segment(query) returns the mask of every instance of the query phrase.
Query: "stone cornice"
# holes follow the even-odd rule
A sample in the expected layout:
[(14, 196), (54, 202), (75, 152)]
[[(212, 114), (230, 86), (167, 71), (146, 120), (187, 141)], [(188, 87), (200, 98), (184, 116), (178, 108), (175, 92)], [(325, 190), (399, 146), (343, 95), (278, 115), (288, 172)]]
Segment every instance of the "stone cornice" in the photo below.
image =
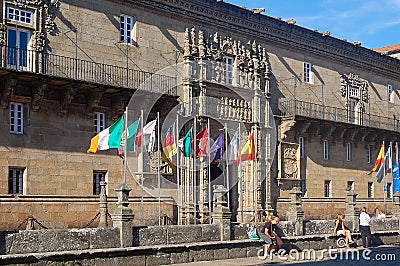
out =
[(283, 46), (289, 49), (300, 50), (309, 53), (335, 60), (343, 64), (357, 67), (382, 74), (392, 78), (398, 79), (398, 75), (400, 72), (400, 60), (387, 56), (382, 55), (370, 49), (357, 45), (308, 29), (279, 20), (265, 15), (257, 14), (239, 7), (229, 4), (212, 0), (127, 0), (135, 6), (139, 5), (154, 11), (162, 12), (164, 14), (169, 13), (174, 16), (181, 16), (192, 19), (202, 25), (208, 24), (212, 27), (215, 27), (232, 32), (236, 31), (238, 35), (245, 35), (257, 40), (263, 40), (267, 43)]

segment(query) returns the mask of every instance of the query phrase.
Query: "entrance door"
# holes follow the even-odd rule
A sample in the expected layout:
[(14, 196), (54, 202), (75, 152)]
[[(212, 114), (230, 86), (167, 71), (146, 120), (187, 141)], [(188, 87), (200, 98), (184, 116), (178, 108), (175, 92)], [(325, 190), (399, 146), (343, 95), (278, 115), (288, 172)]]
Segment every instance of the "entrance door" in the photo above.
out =
[(18, 29), (8, 29), (7, 34), (7, 67), (16, 69), (21, 70), (28, 70), (28, 65), (29, 59), (28, 48), (30, 37), (30, 32)]

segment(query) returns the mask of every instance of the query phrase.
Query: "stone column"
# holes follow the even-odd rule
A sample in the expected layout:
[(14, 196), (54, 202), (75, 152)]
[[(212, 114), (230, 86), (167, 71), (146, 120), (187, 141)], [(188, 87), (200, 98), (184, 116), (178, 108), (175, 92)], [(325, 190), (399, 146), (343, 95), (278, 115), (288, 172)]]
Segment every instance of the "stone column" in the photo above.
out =
[(292, 222), (294, 224), (295, 230), (295, 235), (303, 235), (304, 233), (303, 223), (304, 219), (304, 212), (302, 209), (302, 193), (300, 188), (296, 186), (295, 185), (290, 192), (291, 204), (287, 213), (288, 220)]
[(226, 195), (229, 191), (222, 185), (214, 185), (213, 188), (214, 199), (213, 224), (220, 224), (220, 240), (222, 241), (226, 240), (230, 240), (230, 228), (231, 212), (230, 212), (228, 207), (227, 206)]
[(107, 202), (106, 187), (107, 183), (105, 181), (101, 181), (100, 184), (100, 197), (99, 208), (100, 216), (98, 228), (107, 228), (108, 226), (107, 218), (108, 210)]
[(120, 232), (120, 241), (121, 247), (127, 247), (132, 246), (133, 242), (133, 235), (132, 222), (134, 217), (132, 209), (128, 208), (129, 203), (128, 196), (129, 198), (129, 193), (132, 189), (124, 184), (123, 184), (118, 187), (115, 190), (117, 193), (118, 198), (117, 207), (112, 217), (113, 227), (119, 228)]
[(346, 205), (345, 216), (346, 222), (349, 222), (351, 231), (355, 232), (359, 231), (359, 211), (357, 207), (356, 206), (356, 198), (358, 194), (353, 190), (351, 188), (347, 188), (346, 201)]
[(395, 202), (394, 200), (394, 205), (392, 211), (393, 216), (394, 216), (400, 219), (400, 192), (396, 192), (398, 193), (394, 194)]

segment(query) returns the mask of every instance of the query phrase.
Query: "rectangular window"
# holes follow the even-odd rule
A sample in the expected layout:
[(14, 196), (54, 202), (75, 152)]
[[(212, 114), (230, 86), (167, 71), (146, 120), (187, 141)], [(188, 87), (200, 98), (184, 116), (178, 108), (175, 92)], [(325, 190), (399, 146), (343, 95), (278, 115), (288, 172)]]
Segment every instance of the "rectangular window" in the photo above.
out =
[(95, 133), (99, 133), (105, 129), (105, 113), (95, 112), (94, 125), (94, 129)]
[(324, 197), (331, 197), (331, 180), (325, 180), (324, 183)]
[(392, 184), (391, 183), (387, 183), (386, 188), (387, 189), (386, 192), (387, 198), (391, 198), (392, 196), (391, 189), (392, 191)]
[(22, 168), (9, 168), (9, 173), (8, 192), (10, 194), (23, 194), (23, 179), (24, 169)]
[(352, 147), (351, 143), (347, 143), (347, 158), (346, 158), (348, 162), (352, 161)]
[(392, 85), (387, 85), (387, 92), (388, 98), (388, 102), (393, 102), (393, 89)]
[(23, 134), (23, 104), (19, 103), (10, 103), (10, 111), (9, 115), (10, 121), (10, 133), (15, 134)]
[(303, 67), (304, 71), (303, 69), (303, 81), (307, 83), (311, 83), (312, 82), (311, 80), (311, 76), (312, 64), (307, 62), (304, 62)]
[(300, 154), (300, 158), (304, 158), (305, 154), (304, 149), (304, 139), (303, 137), (299, 137), (299, 142)]
[(93, 174), (93, 195), (100, 195), (100, 183), (101, 181), (105, 181), (106, 173), (108, 172), (104, 171), (94, 171)]
[(28, 63), (30, 63), (30, 55), (29, 57), (28, 47), (30, 39), (31, 32), (19, 29), (7, 28), (7, 67), (20, 70), (28, 70)]
[(349, 90), (349, 97), (351, 97), (358, 98), (359, 96), (359, 88), (357, 87), (351, 87), (350, 85)]
[(120, 42), (122, 43), (133, 44), (132, 33), (133, 35), (133, 29), (135, 21), (133, 17), (125, 15), (120, 15)]
[(347, 181), (347, 188), (351, 190), (354, 190), (354, 181)]
[(328, 140), (324, 140), (324, 160), (328, 160), (329, 158), (329, 144)]
[(301, 181), (300, 184), (300, 188), (302, 193), (302, 197), (305, 197), (307, 188), (306, 187), (306, 181)]
[(367, 163), (370, 164), (371, 162), (371, 145), (368, 145), (367, 150)]
[(367, 197), (369, 198), (373, 198), (374, 196), (374, 191), (373, 182), (368, 182), (368, 189), (367, 194), (368, 192)]
[(8, 6), (10, 7), (7, 7), (7, 19), (10, 21), (15, 21), (28, 24), (32, 24), (32, 17), (33, 13), (29, 11), (24, 10), (12, 7)]
[(232, 85), (233, 83), (233, 75), (234, 63), (234, 59), (231, 57), (225, 57), (225, 83), (228, 85)]

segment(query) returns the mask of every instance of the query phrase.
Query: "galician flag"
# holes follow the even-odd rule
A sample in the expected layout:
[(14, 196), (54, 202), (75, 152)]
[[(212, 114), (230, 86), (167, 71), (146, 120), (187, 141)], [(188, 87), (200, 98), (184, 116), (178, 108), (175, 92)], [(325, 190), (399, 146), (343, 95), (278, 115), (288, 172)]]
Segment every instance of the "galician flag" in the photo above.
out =
[(226, 153), (228, 163), (231, 164), (237, 159), (238, 155), (238, 131), (236, 131), (236, 132), (233, 137), (232, 137), (230, 142), (228, 146), (228, 149)]
[(123, 116), (120, 118), (113, 124), (99, 133), (94, 137), (91, 139), (91, 143), (90, 147), (87, 151), (87, 153), (95, 153), (100, 150), (107, 150), (112, 148), (116, 148), (116, 149), (120, 148), (120, 144), (121, 138), (123, 131), (124, 118)]

